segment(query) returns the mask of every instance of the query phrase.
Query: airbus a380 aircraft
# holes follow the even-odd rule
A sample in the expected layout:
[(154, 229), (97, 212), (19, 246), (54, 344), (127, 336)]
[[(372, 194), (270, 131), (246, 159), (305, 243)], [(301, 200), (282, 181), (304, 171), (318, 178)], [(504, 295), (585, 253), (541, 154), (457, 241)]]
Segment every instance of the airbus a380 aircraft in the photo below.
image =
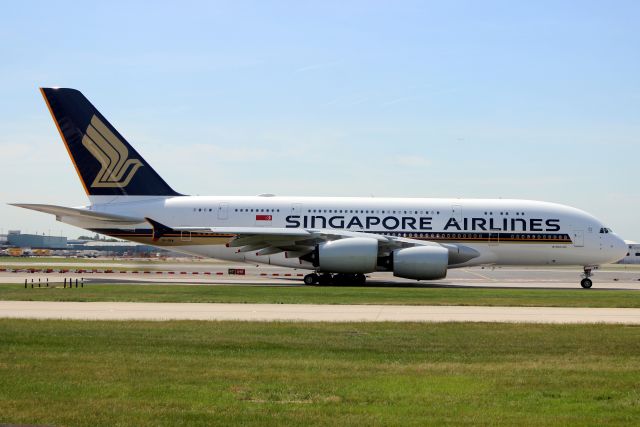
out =
[(53, 214), (57, 220), (98, 233), (195, 255), (233, 261), (260, 263), (311, 270), (304, 280), (306, 284), (338, 282), (365, 283), (365, 274), (377, 271), (389, 271), (398, 277), (420, 280), (444, 279), (449, 268), (485, 265), (571, 265), (584, 267), (582, 287), (590, 288), (593, 267), (621, 259), (627, 251), (624, 241), (597, 219), (584, 211), (559, 204), (521, 200), (485, 199), (278, 197), (267, 195), (251, 197), (186, 196), (174, 191), (80, 92), (72, 89), (43, 88), (42, 93), (90, 201), (90, 205), (76, 208), (37, 204), (14, 204), (20, 207)]

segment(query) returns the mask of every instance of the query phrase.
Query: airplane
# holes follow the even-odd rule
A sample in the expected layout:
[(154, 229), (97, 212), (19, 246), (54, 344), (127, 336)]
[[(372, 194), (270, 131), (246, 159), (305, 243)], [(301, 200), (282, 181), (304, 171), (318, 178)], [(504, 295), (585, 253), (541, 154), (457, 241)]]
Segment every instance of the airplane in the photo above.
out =
[(448, 269), (475, 266), (579, 266), (583, 268), (581, 287), (592, 287), (592, 270), (602, 264), (614, 262), (625, 256), (628, 248), (622, 239), (595, 217), (581, 210), (560, 204), (537, 201), (506, 199), (317, 197), (277, 197), (271, 194), (255, 196), (190, 196), (175, 192), (79, 90), (64, 88), (40, 88), (41, 92), (90, 202), (88, 206), (74, 207), (21, 203), (12, 205), (55, 215), (57, 220), (93, 232), (193, 255), (230, 261), (265, 264), (309, 270), (304, 279), (305, 284), (364, 284), (368, 273), (387, 271), (397, 277), (416, 280), (438, 280), (446, 277)]

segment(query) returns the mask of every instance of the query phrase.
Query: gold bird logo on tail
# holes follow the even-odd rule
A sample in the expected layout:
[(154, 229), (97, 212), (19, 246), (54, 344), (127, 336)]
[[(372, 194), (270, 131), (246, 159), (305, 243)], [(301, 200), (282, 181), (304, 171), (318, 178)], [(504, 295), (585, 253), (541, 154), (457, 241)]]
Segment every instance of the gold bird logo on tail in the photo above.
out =
[(130, 159), (128, 150), (124, 143), (110, 130), (103, 123), (95, 114), (85, 132), (82, 142), (83, 146), (100, 162), (101, 168), (91, 185), (92, 188), (104, 187), (102, 188), (126, 187), (129, 183), (139, 168), (143, 166), (142, 162), (138, 159)]

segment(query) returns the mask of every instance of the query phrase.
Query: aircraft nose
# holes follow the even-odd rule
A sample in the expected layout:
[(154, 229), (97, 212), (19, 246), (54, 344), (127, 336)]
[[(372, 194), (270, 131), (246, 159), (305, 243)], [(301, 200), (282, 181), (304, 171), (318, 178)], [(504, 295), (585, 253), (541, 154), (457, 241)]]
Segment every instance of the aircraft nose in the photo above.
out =
[(615, 255), (616, 259), (614, 262), (618, 261), (625, 257), (628, 251), (628, 245), (623, 239), (616, 235), (612, 235), (613, 239), (612, 246), (612, 255)]

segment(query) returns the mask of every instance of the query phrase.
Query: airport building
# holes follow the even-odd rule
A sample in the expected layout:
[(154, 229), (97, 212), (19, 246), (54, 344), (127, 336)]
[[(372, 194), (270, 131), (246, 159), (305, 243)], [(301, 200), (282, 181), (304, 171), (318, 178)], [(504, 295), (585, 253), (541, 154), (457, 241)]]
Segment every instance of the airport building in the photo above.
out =
[(14, 256), (29, 255), (99, 256), (149, 257), (154, 256), (185, 256), (149, 245), (144, 245), (126, 241), (112, 241), (77, 239), (67, 239), (67, 237), (22, 233), (18, 230), (10, 230), (8, 234), (0, 236), (0, 247), (7, 248), (7, 254)]
[(625, 241), (628, 246), (628, 251), (626, 255), (622, 260), (618, 261), (619, 264), (640, 264), (640, 244), (630, 241)]
[(44, 249), (67, 249), (67, 238), (62, 236), (51, 236), (35, 234), (23, 234), (18, 230), (11, 230), (7, 235), (7, 245), (9, 246), (21, 248)]
[(113, 256), (148, 256), (153, 254), (160, 253), (164, 256), (168, 253), (167, 252), (159, 248), (147, 245), (143, 245), (132, 242), (124, 241), (112, 242), (110, 241), (74, 240), (69, 242), (68, 249), (78, 251), (82, 251), (98, 255)]

